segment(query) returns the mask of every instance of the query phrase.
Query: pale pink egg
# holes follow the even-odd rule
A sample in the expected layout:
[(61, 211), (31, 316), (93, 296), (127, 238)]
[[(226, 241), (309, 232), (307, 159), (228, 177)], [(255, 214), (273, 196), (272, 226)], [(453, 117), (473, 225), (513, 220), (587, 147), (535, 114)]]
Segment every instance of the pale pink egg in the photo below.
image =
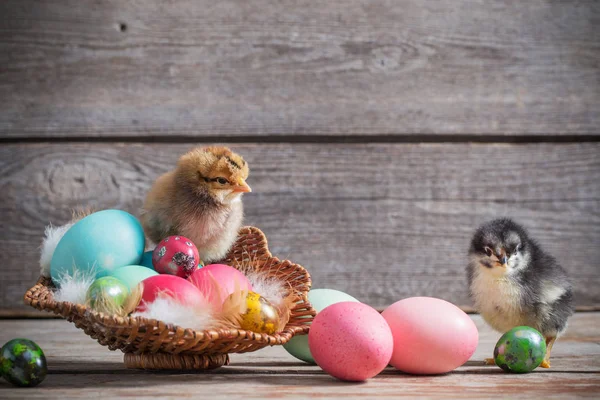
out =
[(184, 279), (173, 275), (162, 274), (149, 277), (145, 279), (141, 282), (142, 288), (142, 298), (136, 310), (138, 312), (142, 312), (146, 310), (146, 305), (152, 303), (159, 294), (177, 299), (180, 304), (187, 305), (197, 305), (206, 303), (202, 294), (194, 285)]
[(478, 344), (478, 331), (474, 323), (469, 316), (453, 304), (440, 299), (428, 297), (413, 297), (398, 301), (387, 308), (382, 314), (392, 330), (394, 345), (393, 353), (390, 364), (401, 371), (414, 374), (440, 374), (449, 372), (464, 364), (473, 354)]
[(202, 267), (196, 271), (187, 279), (204, 294), (209, 302), (214, 306), (216, 310), (220, 310), (224, 301), (228, 296), (236, 291), (252, 291), (252, 286), (244, 274), (233, 267), (221, 264), (213, 264)]
[(308, 337), (309, 347), (315, 361), (325, 372), (341, 380), (352, 381), (364, 381), (378, 374), (388, 365), (393, 350), (393, 338), (390, 328), (385, 320), (376, 310), (365, 304), (356, 302), (340, 302), (327, 307), (318, 313), (311, 325)]

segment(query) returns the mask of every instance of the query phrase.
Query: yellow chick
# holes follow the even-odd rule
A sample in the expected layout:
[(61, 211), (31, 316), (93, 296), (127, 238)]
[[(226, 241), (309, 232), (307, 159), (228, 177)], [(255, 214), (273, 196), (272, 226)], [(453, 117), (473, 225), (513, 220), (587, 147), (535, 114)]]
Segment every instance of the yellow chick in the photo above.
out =
[(246, 181), (249, 174), (249, 168), (243, 158), (226, 147), (207, 147), (195, 149), (181, 156), (175, 169), (159, 177), (149, 191), (142, 210), (141, 221), (147, 237), (156, 243), (168, 236), (181, 235), (191, 239), (198, 249), (200, 257), (205, 263), (221, 260), (227, 253), (236, 239), (243, 220), (243, 205), (241, 200), (243, 193), (252, 192)]

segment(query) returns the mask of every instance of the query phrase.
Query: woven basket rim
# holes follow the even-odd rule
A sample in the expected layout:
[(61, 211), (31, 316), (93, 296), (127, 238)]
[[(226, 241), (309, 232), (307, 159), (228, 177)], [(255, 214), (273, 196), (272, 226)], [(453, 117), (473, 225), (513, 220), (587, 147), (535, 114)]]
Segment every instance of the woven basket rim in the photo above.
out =
[[(238, 240), (226, 258), (221, 262), (236, 267), (231, 262), (239, 252), (240, 247), (236, 244), (246, 238), (254, 238), (253, 242), (258, 243), (258, 251), (264, 261), (263, 265), (284, 265), (302, 278), (301, 289), (294, 288), (297, 292), (297, 304), (292, 310), (292, 316), (282, 331), (271, 335), (267, 334), (235, 329), (210, 329), (198, 331), (150, 318), (108, 315), (88, 308), (84, 305), (67, 302), (60, 302), (53, 299), (52, 291), (55, 287), (49, 277), (41, 276), (33, 287), (26, 291), (24, 298), (25, 303), (37, 309), (57, 314), (70, 321), (93, 337), (96, 332), (93, 328), (86, 330), (89, 325), (124, 331), (132, 329), (137, 333), (149, 330), (156, 330), (167, 337), (170, 333), (197, 344), (220, 341), (227, 342), (249, 341), (255, 345), (277, 345), (284, 344), (297, 334), (307, 334), (309, 325), (316, 313), (308, 301), (307, 295), (312, 283), (308, 272), (304, 267), (287, 260), (281, 260), (273, 256), (269, 250), (266, 236), (260, 229), (252, 226), (247, 226), (240, 229)], [(225, 353), (252, 351), (246, 350), (242, 347), (238, 352), (234, 347)], [(174, 353), (179, 353), (178, 349), (174, 347)], [(218, 350), (213, 353), (224, 353)]]
[[(167, 328), (175, 330), (180, 329), (186, 332), (197, 335), (203, 335), (210, 338), (216, 335), (221, 335), (225, 332), (232, 334), (235, 332), (243, 334), (247, 333), (252, 335), (276, 338), (285, 332), (291, 330), (287, 326), (280, 332), (271, 335), (258, 333), (239, 329), (219, 329), (195, 330), (191, 328), (187, 328), (174, 324), (164, 322), (160, 320), (138, 316), (136, 317), (127, 316), (125, 317), (110, 315), (91, 309), (83, 305), (65, 301), (63, 302), (56, 301), (46, 302), (46, 307), (34, 307), (40, 310), (61, 315), (61, 313), (55, 311), (53, 306), (62, 304), (67, 308), (74, 308), (79, 309), (92, 316), (103, 319), (106, 321), (115, 321), (114, 324), (107, 324), (107, 326), (112, 325), (121, 327), (128, 326), (135, 324), (139, 325), (158, 326), (164, 325)], [(40, 286), (50, 290), (55, 287), (49, 277), (40, 276), (35, 286), (29, 289), (27, 293), (36, 287)], [(29, 306), (34, 300), (26, 295), (25, 302)], [(298, 327), (293, 329), (295, 334), (305, 330)]]

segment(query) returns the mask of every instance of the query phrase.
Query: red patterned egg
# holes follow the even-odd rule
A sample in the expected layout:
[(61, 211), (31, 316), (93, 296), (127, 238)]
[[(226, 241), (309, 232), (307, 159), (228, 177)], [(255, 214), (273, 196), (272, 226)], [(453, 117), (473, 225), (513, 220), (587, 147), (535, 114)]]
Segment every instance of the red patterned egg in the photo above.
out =
[(200, 260), (198, 250), (191, 240), (183, 236), (169, 236), (161, 241), (156, 247), (153, 252), (152, 260), (155, 270), (160, 274), (169, 274), (184, 278), (189, 277), (198, 267)]

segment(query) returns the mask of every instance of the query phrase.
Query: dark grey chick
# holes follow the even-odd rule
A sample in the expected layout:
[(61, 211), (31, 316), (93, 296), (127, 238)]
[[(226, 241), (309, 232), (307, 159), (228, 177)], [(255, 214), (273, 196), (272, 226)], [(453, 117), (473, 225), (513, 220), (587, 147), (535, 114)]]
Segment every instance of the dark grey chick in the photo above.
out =
[(546, 357), (541, 367), (550, 368), (550, 353), (556, 338), (566, 330), (568, 318), (574, 313), (572, 301), (572, 289), (565, 270), (531, 238), (523, 227), (509, 219), (496, 219), (481, 226), (475, 233), (469, 250), (468, 279), (471, 295), (476, 308), (486, 322), (495, 329), (503, 333), (517, 326), (529, 326), (540, 331), (546, 340), (547, 346)]

